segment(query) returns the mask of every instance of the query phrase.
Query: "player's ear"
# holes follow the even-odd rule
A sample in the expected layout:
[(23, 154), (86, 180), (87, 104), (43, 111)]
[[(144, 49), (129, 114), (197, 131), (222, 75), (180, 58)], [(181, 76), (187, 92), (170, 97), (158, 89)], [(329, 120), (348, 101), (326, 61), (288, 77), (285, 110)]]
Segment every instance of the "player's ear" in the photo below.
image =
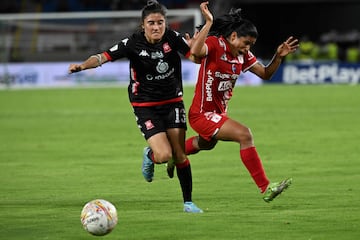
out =
[(230, 35), (229, 37), (231, 41), (234, 41), (237, 37), (238, 39), (238, 36), (236, 32), (234, 30)]

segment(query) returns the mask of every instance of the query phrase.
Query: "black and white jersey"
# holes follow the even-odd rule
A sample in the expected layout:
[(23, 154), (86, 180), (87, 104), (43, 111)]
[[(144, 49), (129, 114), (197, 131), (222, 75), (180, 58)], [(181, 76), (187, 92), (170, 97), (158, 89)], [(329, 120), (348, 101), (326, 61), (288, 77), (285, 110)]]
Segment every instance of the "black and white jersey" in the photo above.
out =
[(187, 57), (191, 50), (183, 37), (175, 31), (167, 29), (161, 41), (155, 44), (149, 43), (146, 39), (143, 32), (136, 33), (123, 40), (105, 52), (106, 57), (111, 61), (123, 58), (129, 59), (130, 63), (130, 81), (128, 89), (129, 97), (130, 101), (133, 106), (153, 106), (162, 105), (168, 103), (182, 101), (183, 90), (181, 68), (181, 59), (179, 53)]

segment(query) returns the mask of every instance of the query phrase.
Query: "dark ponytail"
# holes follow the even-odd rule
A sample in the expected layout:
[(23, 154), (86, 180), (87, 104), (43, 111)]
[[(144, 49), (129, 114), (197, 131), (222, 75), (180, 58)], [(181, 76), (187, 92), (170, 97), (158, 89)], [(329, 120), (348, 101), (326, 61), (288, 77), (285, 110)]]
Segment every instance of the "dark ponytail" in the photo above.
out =
[[(240, 8), (236, 9), (232, 8), (229, 12), (229, 13), (221, 16), (215, 19), (210, 29), (209, 34), (210, 35), (220, 36), (227, 37), (233, 32), (237, 33), (238, 37), (245, 36), (249, 36), (257, 38), (258, 37), (258, 33), (256, 28), (254, 24), (248, 20), (242, 18), (241, 14), (241, 10)], [(202, 27), (201, 25), (200, 28)]]

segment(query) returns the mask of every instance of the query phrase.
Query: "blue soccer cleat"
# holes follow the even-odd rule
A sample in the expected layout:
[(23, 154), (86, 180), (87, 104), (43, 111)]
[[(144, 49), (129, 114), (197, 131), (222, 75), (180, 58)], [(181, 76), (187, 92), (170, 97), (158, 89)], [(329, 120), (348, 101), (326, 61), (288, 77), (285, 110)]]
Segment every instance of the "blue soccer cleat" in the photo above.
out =
[(199, 208), (192, 202), (185, 202), (184, 205), (184, 212), (189, 213), (203, 213), (203, 210)]
[(142, 173), (144, 177), (147, 182), (152, 182), (154, 174), (154, 165), (153, 161), (149, 158), (148, 154), (151, 149), (149, 148), (151, 147), (145, 147), (143, 153), (143, 154)]

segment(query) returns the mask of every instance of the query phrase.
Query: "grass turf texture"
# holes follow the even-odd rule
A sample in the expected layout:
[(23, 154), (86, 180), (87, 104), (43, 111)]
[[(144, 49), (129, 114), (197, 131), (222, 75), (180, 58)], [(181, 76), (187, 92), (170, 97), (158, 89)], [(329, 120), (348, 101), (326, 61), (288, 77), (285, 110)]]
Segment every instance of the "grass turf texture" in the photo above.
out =
[[(80, 223), (80, 211), (86, 202), (96, 198), (103, 198), (112, 202), (118, 209), (119, 223), (112, 233), (103, 238), (133, 240), (146, 239), (217, 239), (285, 239), (359, 239), (360, 235), (360, 179), (359, 168), (360, 86), (336, 86), (332, 85), (300, 86), (271, 85), (259, 87), (237, 87), (230, 105), (229, 115), (252, 128), (256, 145), (270, 179), (276, 181), (293, 176), (293, 185), (277, 199), (268, 204), (263, 201), (255, 185), (239, 159), (239, 147), (234, 143), (220, 142), (214, 150), (190, 156), (192, 165), (194, 188), (193, 201), (206, 212), (200, 215), (183, 213), (180, 189), (177, 178), (168, 180), (164, 165), (156, 165), (154, 182), (146, 183), (141, 174), (142, 149), (146, 144), (138, 129), (124, 88), (29, 90), (0, 90), (0, 210), (0, 239), (96, 239), (83, 230)], [(185, 104), (190, 105), (193, 89), (189, 86), (185, 90)], [(188, 136), (194, 134), (189, 127)]]

